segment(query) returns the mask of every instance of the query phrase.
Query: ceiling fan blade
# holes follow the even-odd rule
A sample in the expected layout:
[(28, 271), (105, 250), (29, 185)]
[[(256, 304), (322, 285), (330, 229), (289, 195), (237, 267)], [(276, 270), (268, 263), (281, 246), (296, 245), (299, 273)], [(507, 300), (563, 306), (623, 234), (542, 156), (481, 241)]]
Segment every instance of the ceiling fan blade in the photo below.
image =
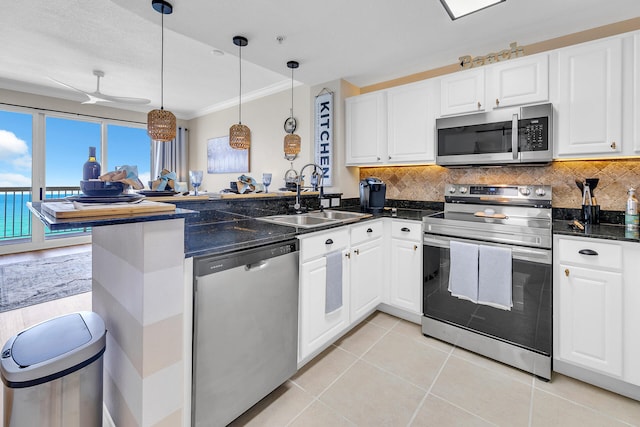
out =
[(83, 94), (88, 95), (88, 93), (87, 92), (77, 88), (50, 77), (48, 77), (50, 80), (60, 85), (70, 89), (74, 90)]
[(89, 99), (81, 103), (84, 104), (96, 104), (100, 102), (112, 102), (111, 100), (107, 99), (103, 96), (101, 94), (97, 94), (100, 96), (96, 96), (95, 94), (84, 93)]
[(140, 98), (132, 97), (124, 97), (107, 95), (103, 93), (99, 92), (95, 92), (88, 95), (102, 100), (106, 102), (110, 102), (128, 104), (144, 105), (150, 103), (149, 99)]

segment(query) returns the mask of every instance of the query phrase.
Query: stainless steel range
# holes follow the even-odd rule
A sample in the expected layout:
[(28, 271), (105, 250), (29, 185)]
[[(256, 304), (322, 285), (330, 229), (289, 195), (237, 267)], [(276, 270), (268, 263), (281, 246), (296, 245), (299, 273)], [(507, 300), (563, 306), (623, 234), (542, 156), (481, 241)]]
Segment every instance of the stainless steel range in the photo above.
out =
[(424, 230), (423, 334), (437, 338), (532, 373), (544, 379), (550, 379), (552, 365), (552, 218), (551, 211), (552, 191), (550, 186), (530, 185), (476, 185), (446, 184), (445, 189), (445, 212), (423, 218)]

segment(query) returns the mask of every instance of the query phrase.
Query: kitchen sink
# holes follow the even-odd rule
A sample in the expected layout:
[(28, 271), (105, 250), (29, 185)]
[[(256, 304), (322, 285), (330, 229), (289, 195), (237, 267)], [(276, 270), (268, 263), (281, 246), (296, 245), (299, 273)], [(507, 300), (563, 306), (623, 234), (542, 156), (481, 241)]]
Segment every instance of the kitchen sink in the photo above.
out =
[(372, 216), (371, 214), (352, 212), (339, 211), (331, 210), (324, 210), (326, 211), (311, 212), (305, 215), (314, 217), (332, 219), (338, 220), (344, 222), (350, 222), (357, 221), (363, 218)]
[(305, 228), (311, 228), (335, 224), (354, 222), (366, 217), (372, 216), (371, 214), (327, 210), (323, 211), (311, 212), (305, 214), (285, 215), (280, 215), (261, 217), (256, 219), (271, 223), (296, 227)]

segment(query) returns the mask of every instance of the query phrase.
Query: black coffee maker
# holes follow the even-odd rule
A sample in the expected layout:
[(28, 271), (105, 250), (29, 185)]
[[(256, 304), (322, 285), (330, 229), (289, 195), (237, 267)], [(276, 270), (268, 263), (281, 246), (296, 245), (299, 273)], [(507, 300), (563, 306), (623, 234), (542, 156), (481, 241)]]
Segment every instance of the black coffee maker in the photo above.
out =
[(380, 213), (383, 211), (386, 193), (386, 184), (378, 178), (373, 177), (369, 177), (360, 181), (360, 204), (362, 212)]

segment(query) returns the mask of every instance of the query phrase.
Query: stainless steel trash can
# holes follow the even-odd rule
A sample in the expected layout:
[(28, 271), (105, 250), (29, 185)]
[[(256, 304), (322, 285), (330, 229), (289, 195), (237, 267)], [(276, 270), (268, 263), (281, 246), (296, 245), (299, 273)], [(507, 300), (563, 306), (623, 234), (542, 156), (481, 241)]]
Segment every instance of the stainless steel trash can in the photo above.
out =
[(0, 373), (4, 388), (4, 427), (36, 426), (47, 427), (98, 427), (102, 425), (103, 391), (103, 356), (106, 345), (106, 333), (104, 321), (94, 312), (79, 312), (51, 319), (21, 332), (7, 341), (0, 355)]

